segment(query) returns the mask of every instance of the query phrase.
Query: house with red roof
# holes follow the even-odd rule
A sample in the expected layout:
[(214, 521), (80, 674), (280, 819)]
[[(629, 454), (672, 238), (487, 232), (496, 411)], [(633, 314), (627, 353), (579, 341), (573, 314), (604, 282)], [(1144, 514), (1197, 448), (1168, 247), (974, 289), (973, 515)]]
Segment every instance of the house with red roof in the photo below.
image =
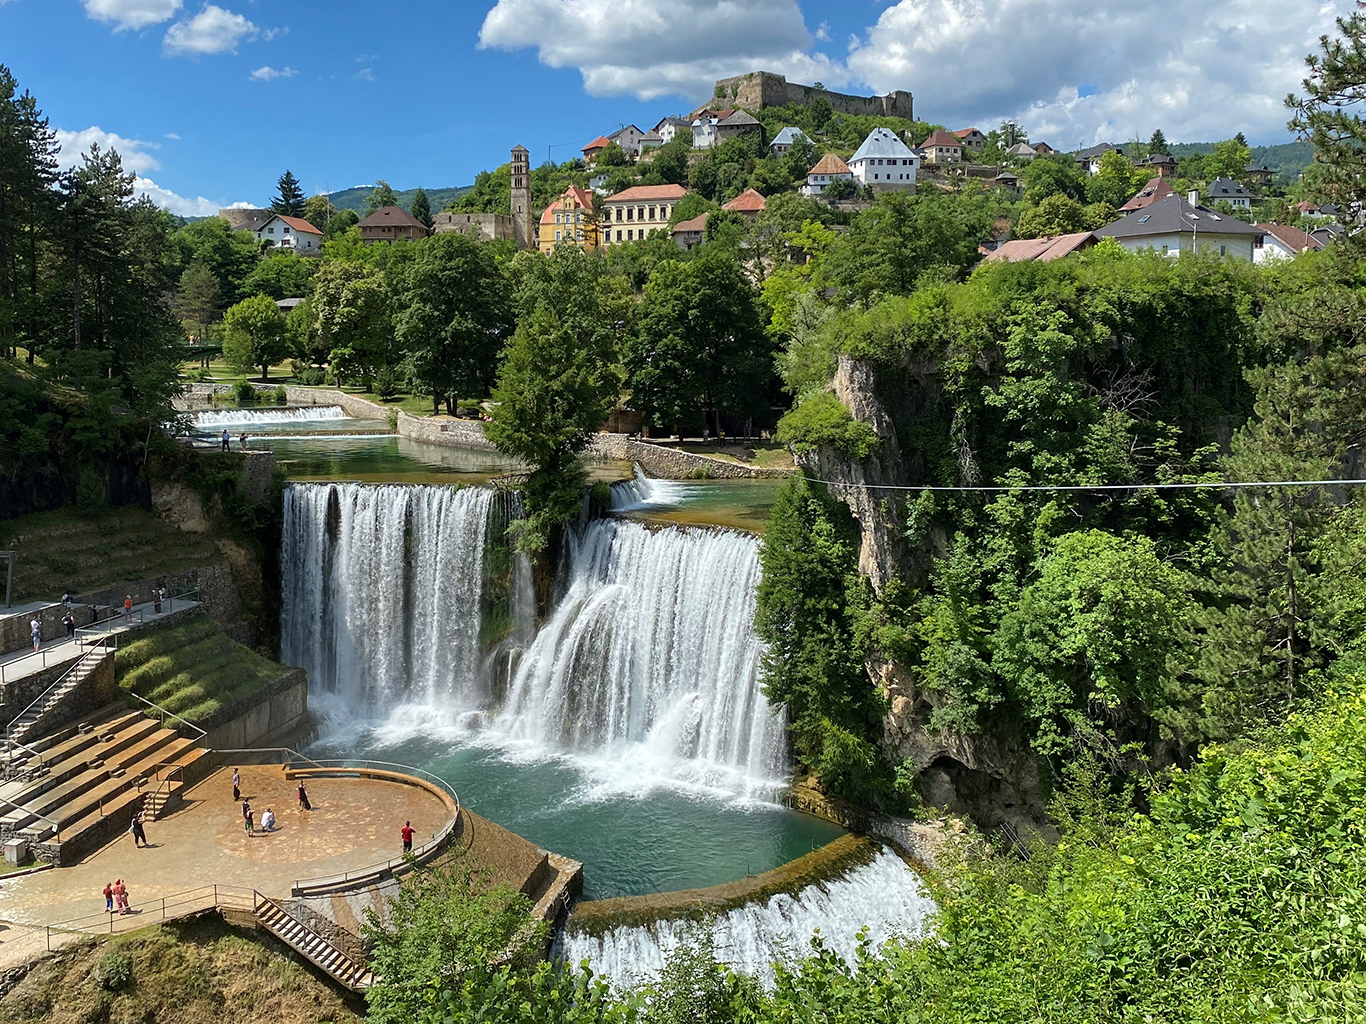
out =
[(754, 218), (766, 208), (766, 198), (754, 188), (747, 188), (738, 196), (723, 205), (723, 209), (744, 214)]
[(658, 231), (667, 231), (675, 204), (690, 192), (682, 186), (674, 184), (633, 186), (614, 195), (601, 198), (598, 203), (601, 210), (600, 243), (603, 247), (644, 239)]
[(1129, 213), (1145, 208), (1153, 203), (1175, 193), (1165, 176), (1160, 175), (1151, 179), (1132, 197), (1120, 208), (1120, 213)]
[(822, 195), (827, 186), (838, 180), (853, 180), (853, 174), (847, 163), (836, 155), (827, 153), (809, 170), (807, 177), (807, 183), (799, 189), (804, 196), (813, 197)]
[(965, 152), (975, 152), (983, 150), (987, 142), (987, 136), (975, 127), (958, 130), (952, 133), (961, 143)]
[(323, 232), (302, 218), (280, 215), (273, 215), (255, 228), (254, 233), (257, 239), (273, 247), (292, 250), (304, 255), (321, 255)]
[(964, 147), (962, 141), (955, 135), (945, 130), (941, 129), (934, 132), (919, 148), (925, 152), (925, 162), (941, 165), (957, 163), (962, 161)]
[(591, 166), (595, 163), (602, 150), (612, 144), (608, 138), (600, 135), (581, 150), (586, 165)]
[(397, 206), (387, 206), (375, 211), (358, 223), (363, 244), (390, 243), (401, 240), (415, 240), (427, 237), (428, 231), (425, 225)]
[(590, 190), (571, 185), (541, 213), (538, 237), (538, 246), (541, 252), (548, 255), (559, 244), (566, 241), (584, 249), (598, 248), (598, 229), (593, 219), (594, 205), (594, 195)]
[(1295, 227), (1272, 222), (1257, 223), (1253, 226), (1263, 234), (1254, 247), (1253, 258), (1254, 263), (1260, 264), (1291, 258), (1303, 252), (1323, 248), (1323, 241)]
[(1088, 231), (1056, 236), (1048, 236), (1032, 239), (1013, 239), (1003, 243), (985, 256), (984, 263), (1002, 262), (1051, 261), (1094, 246), (1097, 240), (1093, 232)]

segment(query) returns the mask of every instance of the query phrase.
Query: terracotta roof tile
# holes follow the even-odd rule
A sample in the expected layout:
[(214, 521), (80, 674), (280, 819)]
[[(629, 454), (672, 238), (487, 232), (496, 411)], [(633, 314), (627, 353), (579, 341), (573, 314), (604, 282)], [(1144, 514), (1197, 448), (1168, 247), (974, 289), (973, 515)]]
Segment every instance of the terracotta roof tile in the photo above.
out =
[(605, 148), (612, 143), (604, 136), (600, 136), (581, 149), (582, 152), (589, 152), (593, 150)]
[(723, 209), (740, 212), (762, 212), (766, 206), (766, 198), (754, 188), (748, 188), (738, 196), (723, 205)]
[(691, 219), (679, 222), (670, 230), (672, 234), (691, 232), (703, 232), (709, 216), (709, 212), (705, 212), (700, 215)]
[(920, 148), (947, 147), (962, 148), (962, 141), (955, 135), (945, 130), (941, 129), (933, 133), (923, 144)]
[(682, 186), (674, 184), (648, 185), (631, 187), (613, 196), (605, 197), (603, 203), (609, 203), (623, 201), (651, 201), (679, 199), (689, 194), (687, 189)]
[(1049, 236), (1033, 239), (1013, 239), (1002, 244), (986, 256), (984, 262), (995, 262), (1052, 261), (1095, 243), (1094, 233), (1088, 231), (1056, 236)]
[(852, 174), (845, 161), (834, 154), (826, 153), (811, 169), (809, 174)]
[(1266, 222), (1253, 225), (1259, 230), (1274, 236), (1289, 248), (1298, 253), (1306, 249), (1319, 249), (1323, 247), (1323, 243), (1302, 230), (1295, 227), (1271, 222)]

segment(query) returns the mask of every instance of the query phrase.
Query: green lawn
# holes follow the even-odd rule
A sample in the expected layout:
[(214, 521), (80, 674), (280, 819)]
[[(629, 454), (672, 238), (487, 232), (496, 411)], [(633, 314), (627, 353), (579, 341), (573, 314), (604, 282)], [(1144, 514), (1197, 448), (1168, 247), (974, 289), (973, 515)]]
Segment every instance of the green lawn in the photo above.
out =
[(206, 617), (196, 617), (186, 622), (157, 630), (119, 648), (114, 661), (119, 685), (192, 722), (203, 721), (220, 709), (263, 688), (288, 671), (284, 666), (266, 659), (229, 638), (217, 623)]

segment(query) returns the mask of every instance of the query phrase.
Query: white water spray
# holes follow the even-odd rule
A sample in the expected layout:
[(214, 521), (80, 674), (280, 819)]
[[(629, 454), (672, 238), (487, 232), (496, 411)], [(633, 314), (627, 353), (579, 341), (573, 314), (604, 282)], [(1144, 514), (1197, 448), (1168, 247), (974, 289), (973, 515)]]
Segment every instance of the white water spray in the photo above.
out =
[(611, 483), (610, 489), (611, 499), (610, 510), (616, 512), (675, 507), (683, 503), (687, 485), (674, 481), (646, 477), (639, 465), (635, 465), (633, 479)]
[(242, 409), (226, 410), (205, 410), (194, 413), (194, 427), (204, 430), (236, 425), (249, 426), (275, 425), (300, 422), (314, 422), (344, 420), (348, 418), (340, 407), (332, 406), (255, 410)]
[(864, 928), (875, 950), (893, 935), (919, 936), (935, 908), (914, 871), (896, 854), (884, 849), (868, 864), (854, 869), (840, 878), (806, 887), (794, 896), (782, 894), (734, 909), (705, 925), (676, 921), (659, 921), (643, 926), (622, 926), (598, 936), (573, 934), (573, 918), (558, 945), (558, 954), (571, 965), (587, 959), (595, 972), (605, 975), (620, 987), (634, 986), (657, 977), (670, 953), (697, 928), (710, 929), (717, 958), (771, 986), (774, 959), (797, 959), (809, 953), (812, 936), (818, 929), (825, 946), (853, 965), (858, 946), (857, 933)]

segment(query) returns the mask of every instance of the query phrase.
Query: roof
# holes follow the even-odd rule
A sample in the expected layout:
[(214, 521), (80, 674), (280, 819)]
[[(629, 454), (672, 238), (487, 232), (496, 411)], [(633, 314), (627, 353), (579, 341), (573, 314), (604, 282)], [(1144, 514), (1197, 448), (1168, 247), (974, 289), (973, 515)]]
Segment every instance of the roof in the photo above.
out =
[(1006, 151), (1007, 155), (1022, 156), (1028, 156), (1032, 157), (1038, 155), (1036, 150), (1027, 143), (1021, 142), (1009, 147)]
[(386, 225), (391, 226), (410, 227), (414, 226), (426, 231), (425, 225), (397, 206), (387, 206), (381, 208), (360, 221), (358, 226), (362, 228)]
[(279, 220), (297, 232), (304, 232), (319, 235), (323, 235), (322, 231), (303, 218), (280, 215), (273, 215), (258, 225), (253, 229), (259, 231), (274, 220)]
[(1324, 242), (1297, 228), (1272, 222), (1267, 222), (1254, 225), (1257, 229), (1265, 234), (1273, 236), (1288, 248), (1295, 252), (1300, 252), (1306, 249), (1322, 249)]
[(561, 201), (567, 197), (571, 198), (574, 202), (574, 208), (593, 210), (593, 193), (578, 186), (571, 185), (553, 202), (542, 212), (540, 223), (544, 225), (554, 224), (554, 213), (558, 210), (562, 210)]
[(689, 194), (688, 190), (681, 185), (673, 184), (663, 185), (645, 185), (630, 187), (615, 195), (603, 198), (603, 203), (609, 203), (623, 201), (641, 201), (679, 199)]
[(719, 119), (718, 124), (724, 126), (734, 126), (741, 125), (745, 126), (756, 125), (760, 125), (759, 121), (747, 112), (742, 110), (736, 110)]
[(688, 220), (678, 222), (671, 230), (671, 234), (694, 232), (700, 233), (704, 231), (709, 216), (709, 212), (704, 212), (698, 216)]
[(606, 147), (611, 144), (610, 140), (604, 136), (600, 136), (582, 148), (582, 152), (588, 152), (597, 149), (601, 149)]
[(1259, 165), (1254, 162), (1249, 162), (1244, 169), (1246, 172), (1262, 172), (1271, 173), (1271, 168), (1266, 164)]
[(926, 149), (938, 147), (951, 147), (962, 148), (962, 142), (958, 137), (940, 128), (922, 143), (922, 148)]
[(1253, 198), (1253, 194), (1241, 184), (1229, 178), (1220, 177), (1211, 181), (1206, 191), (1206, 195), (1212, 200), (1239, 198)]
[(1167, 179), (1159, 176), (1149, 180), (1140, 191), (1120, 208), (1120, 212), (1130, 212), (1145, 208), (1157, 200), (1176, 193)]
[(672, 124), (677, 127), (690, 127), (692, 121), (676, 116), (666, 116), (659, 121), (654, 128), (655, 132), (666, 125)]
[(1140, 165), (1174, 165), (1176, 162), (1174, 158), (1167, 154), (1151, 154), (1139, 161)]
[(1109, 143), (1101, 143), (1094, 146), (1080, 150), (1076, 154), (1078, 158), (1096, 158), (1109, 151), (1116, 151), (1122, 154), (1124, 149)]
[(308, 300), (302, 297), (290, 297), (276, 300), (276, 306), (283, 310), (292, 310)]
[(766, 198), (754, 188), (747, 188), (740, 195), (723, 205), (723, 209), (742, 213), (763, 211), (766, 206)]
[(810, 170), (808, 175), (822, 174), (826, 175), (841, 174), (851, 174), (849, 167), (844, 160), (832, 153), (826, 153)]
[(1018, 175), (1008, 171), (1002, 171), (993, 180), (997, 182), (1018, 182), (1019, 178)]
[(626, 124), (611, 133), (606, 137), (612, 141), (622, 134), (628, 131), (634, 131), (638, 133), (643, 134), (639, 128), (632, 124)]
[(1032, 146), (1036, 153), (1052, 153), (1057, 151), (1055, 149), (1045, 142), (1040, 141)]
[[(851, 163), (865, 159), (887, 157), (900, 158), (915, 157), (906, 145), (894, 132), (886, 128), (875, 128), (867, 137), (849, 161)], [(954, 144), (961, 145), (955, 137)]]
[(783, 145), (791, 146), (801, 140), (810, 140), (800, 128), (792, 127), (785, 127), (780, 131), (771, 144), (772, 146)]
[(641, 143), (652, 142), (663, 142), (663, 138), (658, 132), (653, 129), (645, 132), (641, 137)]
[(518, 144), (513, 148), (512, 152), (521, 152), (526, 153), (528, 151), (524, 145)]
[(1095, 233), (1088, 231), (1056, 236), (1049, 236), (1033, 239), (1014, 239), (1003, 243), (985, 257), (984, 262), (997, 262), (1050, 261), (1091, 246), (1096, 242)]
[(973, 134), (973, 133), (982, 134), (976, 127), (958, 130), (951, 133), (961, 140)]
[(1191, 207), (1182, 196), (1173, 194), (1154, 201), (1137, 216), (1128, 215), (1095, 231), (1097, 237), (1113, 237), (1117, 239), (1131, 239), (1185, 232), (1194, 232), (1200, 235), (1257, 235), (1262, 233), (1253, 226), (1233, 217), (1219, 214), (1202, 207)]

